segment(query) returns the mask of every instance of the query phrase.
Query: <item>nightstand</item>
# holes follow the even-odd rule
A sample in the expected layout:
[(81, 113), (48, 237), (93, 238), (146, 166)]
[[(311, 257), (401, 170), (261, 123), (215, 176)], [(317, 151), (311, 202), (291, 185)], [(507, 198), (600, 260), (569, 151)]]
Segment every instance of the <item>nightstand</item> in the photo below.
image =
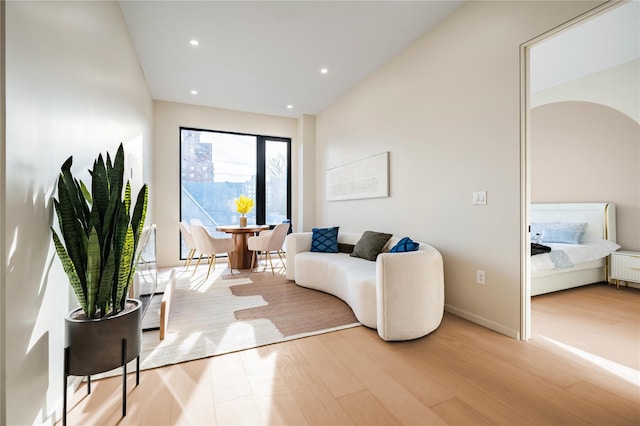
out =
[(609, 280), (614, 279), (616, 280), (616, 288), (619, 288), (620, 281), (629, 282), (640, 283), (640, 252), (624, 250), (611, 253), (610, 257)]

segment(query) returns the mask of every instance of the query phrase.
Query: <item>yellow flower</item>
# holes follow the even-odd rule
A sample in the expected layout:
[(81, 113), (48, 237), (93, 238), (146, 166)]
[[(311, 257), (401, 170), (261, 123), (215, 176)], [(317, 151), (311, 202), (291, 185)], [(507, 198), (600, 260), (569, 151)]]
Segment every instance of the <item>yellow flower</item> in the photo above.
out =
[(238, 213), (245, 215), (253, 208), (255, 204), (254, 200), (250, 198), (243, 194), (238, 197), (238, 198), (234, 200)]

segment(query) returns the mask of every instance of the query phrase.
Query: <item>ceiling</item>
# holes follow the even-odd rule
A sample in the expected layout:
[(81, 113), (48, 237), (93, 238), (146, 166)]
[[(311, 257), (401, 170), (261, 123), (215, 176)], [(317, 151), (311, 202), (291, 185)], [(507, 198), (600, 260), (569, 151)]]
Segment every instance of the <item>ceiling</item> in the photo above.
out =
[[(411, 43), (459, 7), (464, 1), (141, 1), (120, 0), (120, 7), (154, 99), (289, 117), (298, 117), (303, 114), (317, 114), (407, 47)], [(199, 46), (190, 45), (192, 39), (198, 40)]]
[(545, 40), (531, 49), (531, 92), (535, 93), (565, 83), (638, 59), (640, 55), (640, 2), (624, 3)]

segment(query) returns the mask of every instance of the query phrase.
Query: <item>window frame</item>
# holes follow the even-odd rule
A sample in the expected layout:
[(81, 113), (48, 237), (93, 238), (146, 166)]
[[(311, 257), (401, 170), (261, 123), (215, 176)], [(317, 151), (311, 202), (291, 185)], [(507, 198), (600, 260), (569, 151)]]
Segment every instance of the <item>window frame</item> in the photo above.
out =
[[(286, 149), (287, 169), (286, 173), (287, 203), (286, 210), (287, 218), (291, 219), (292, 203), (292, 183), (291, 147), (292, 139), (288, 137), (272, 136), (249, 133), (207, 129), (184, 126), (179, 126), (178, 136), (179, 187), (182, 188), (182, 131), (193, 131), (226, 134), (255, 137), (256, 141), (256, 224), (265, 224), (266, 220), (266, 150), (267, 142), (277, 142), (286, 143)], [(182, 189), (179, 192), (179, 221), (182, 220)], [(183, 255), (180, 248), (180, 260), (187, 259)], [(180, 247), (182, 243), (182, 236), (179, 235)]]

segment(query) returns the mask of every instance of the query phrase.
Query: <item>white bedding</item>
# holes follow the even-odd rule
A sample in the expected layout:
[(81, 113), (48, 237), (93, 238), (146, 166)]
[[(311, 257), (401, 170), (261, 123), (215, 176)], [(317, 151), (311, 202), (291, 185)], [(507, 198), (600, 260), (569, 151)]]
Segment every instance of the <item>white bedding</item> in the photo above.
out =
[[(584, 241), (580, 244), (543, 243), (553, 250), (560, 250), (564, 251), (573, 265), (577, 266), (581, 263), (588, 262), (607, 257), (612, 252), (618, 250), (621, 246), (612, 241), (602, 239), (598, 240), (592, 240)], [(531, 272), (546, 270), (555, 270), (559, 269), (553, 261), (549, 253), (531, 256)]]
[(557, 270), (549, 254), (530, 256), (530, 294), (533, 296), (577, 287), (607, 280), (607, 254), (620, 248), (616, 243), (616, 206), (612, 203), (602, 202), (600, 203), (535, 203), (530, 205), (530, 220), (532, 225), (536, 223), (588, 223), (582, 238), (583, 244), (572, 244), (544, 243), (544, 229), (541, 236), (543, 245), (551, 246), (557, 250), (567, 250), (555, 252), (564, 254), (575, 266)]

